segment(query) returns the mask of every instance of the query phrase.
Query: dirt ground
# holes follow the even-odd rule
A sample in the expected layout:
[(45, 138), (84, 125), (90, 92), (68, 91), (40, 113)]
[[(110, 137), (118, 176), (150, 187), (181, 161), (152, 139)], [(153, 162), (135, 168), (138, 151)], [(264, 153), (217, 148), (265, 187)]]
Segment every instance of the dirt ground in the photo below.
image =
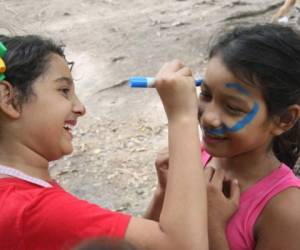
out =
[(204, 69), (208, 44), (214, 35), (234, 25), (269, 21), (275, 10), (283, 1), (267, 0), (149, 0), (51, 0), (0, 0), (0, 32), (5, 33), (28, 34), (33, 33), (48, 36), (65, 44), (69, 61), (75, 61), (74, 76), (78, 93), (87, 108), (87, 113), (75, 130), (74, 151), (72, 155), (51, 164), (52, 175), (68, 190), (82, 198), (111, 209), (128, 212), (138, 215), (144, 211), (156, 184), (154, 162), (157, 151), (167, 144), (166, 119), (159, 99), (154, 89), (130, 89), (125, 81), (132, 75), (145, 75), (152, 76), (164, 62), (178, 57), (193, 69), (195, 73), (201, 74)]

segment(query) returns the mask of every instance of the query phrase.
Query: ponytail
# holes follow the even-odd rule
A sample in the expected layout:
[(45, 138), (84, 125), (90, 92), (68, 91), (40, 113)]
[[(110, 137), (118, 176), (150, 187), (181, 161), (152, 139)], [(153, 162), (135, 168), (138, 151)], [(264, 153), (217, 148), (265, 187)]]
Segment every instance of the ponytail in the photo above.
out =
[(294, 169), (296, 163), (300, 155), (300, 119), (298, 119), (298, 120), (294, 126), (289, 130), (281, 135), (277, 137), (275, 137), (273, 145), (273, 150), (276, 156), (279, 160), (287, 165), (292, 169)]

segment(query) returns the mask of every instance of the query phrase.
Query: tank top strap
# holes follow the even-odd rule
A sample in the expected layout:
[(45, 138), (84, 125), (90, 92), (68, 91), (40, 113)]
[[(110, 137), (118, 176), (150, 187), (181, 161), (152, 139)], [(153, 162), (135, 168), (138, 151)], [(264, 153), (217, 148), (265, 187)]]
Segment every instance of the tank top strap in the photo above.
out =
[(202, 146), (201, 148), (201, 159), (202, 163), (204, 166), (205, 167), (206, 167), (208, 163), (211, 159), (212, 157)]

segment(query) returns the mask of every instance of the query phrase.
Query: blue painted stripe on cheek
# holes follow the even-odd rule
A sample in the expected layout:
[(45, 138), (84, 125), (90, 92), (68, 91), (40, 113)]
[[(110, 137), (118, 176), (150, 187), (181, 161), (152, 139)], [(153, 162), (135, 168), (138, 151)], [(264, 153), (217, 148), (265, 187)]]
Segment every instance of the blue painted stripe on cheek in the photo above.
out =
[(255, 102), (253, 107), (251, 111), (243, 118), (239, 121), (233, 126), (231, 127), (227, 127), (225, 124), (223, 127), (215, 129), (209, 130), (208, 131), (209, 134), (215, 135), (222, 136), (227, 132), (237, 132), (244, 128), (247, 125), (252, 122), (259, 110), (259, 106), (257, 102)]
[(259, 110), (259, 106), (257, 102), (255, 102), (253, 107), (252, 109), (243, 119), (239, 121), (232, 127), (227, 128), (227, 131), (230, 132), (237, 132), (242, 129), (248, 124), (252, 122), (252, 121), (255, 117)]

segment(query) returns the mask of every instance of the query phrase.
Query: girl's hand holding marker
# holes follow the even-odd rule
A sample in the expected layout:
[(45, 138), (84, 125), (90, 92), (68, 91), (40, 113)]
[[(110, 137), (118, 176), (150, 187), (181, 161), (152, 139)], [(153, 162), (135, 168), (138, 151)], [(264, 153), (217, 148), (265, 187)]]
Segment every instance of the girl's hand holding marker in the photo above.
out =
[(130, 87), (137, 88), (156, 88), (157, 91), (162, 100), (169, 122), (170, 119), (186, 117), (187, 118), (197, 119), (197, 111), (198, 107), (197, 102), (196, 86), (200, 86), (202, 82), (202, 79), (196, 80), (193, 78), (191, 69), (186, 66), (178, 60), (176, 58), (175, 60), (165, 63), (161, 68), (155, 77), (147, 77), (139, 76), (131, 77), (128, 82)]
[(192, 71), (178, 60), (173, 60), (173, 61), (165, 63), (161, 68), (157, 74), (153, 85), (156, 89), (161, 99), (163, 104), (169, 121), (170, 119), (179, 118), (185, 117), (189, 119), (193, 119), (197, 120), (197, 111), (198, 107), (197, 102), (197, 97), (195, 85), (194, 80), (192, 77)]

